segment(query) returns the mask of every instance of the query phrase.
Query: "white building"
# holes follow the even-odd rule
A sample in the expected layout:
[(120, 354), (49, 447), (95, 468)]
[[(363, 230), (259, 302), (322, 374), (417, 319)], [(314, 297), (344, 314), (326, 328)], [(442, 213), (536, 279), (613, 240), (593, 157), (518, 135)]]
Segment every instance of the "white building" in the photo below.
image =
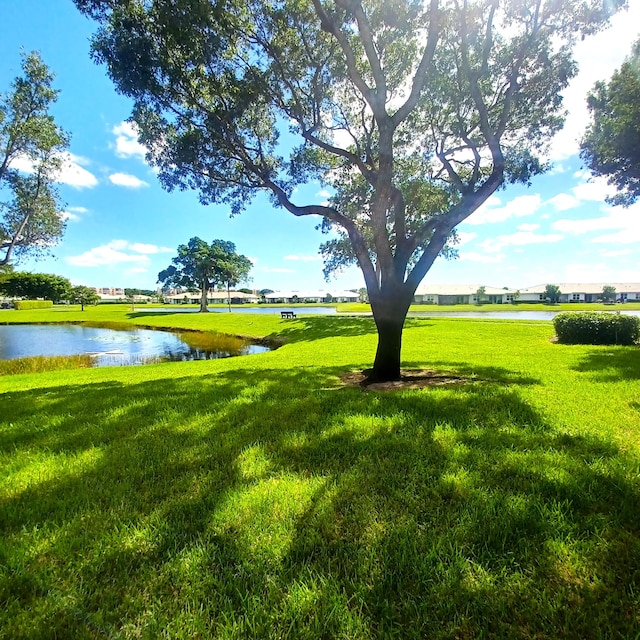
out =
[(295, 291), (279, 291), (264, 295), (265, 300), (270, 303), (286, 303), (290, 304), (301, 303), (310, 303), (357, 302), (359, 298), (358, 292), (333, 290), (297, 290)]
[[(455, 304), (477, 304), (481, 303), (500, 304), (511, 303), (516, 295), (516, 290), (505, 289), (474, 284), (466, 285), (430, 285), (420, 284), (414, 296), (414, 303), (421, 304), (450, 305)], [(481, 295), (481, 301), (477, 298)]]
[[(164, 295), (164, 299), (169, 303), (174, 304), (184, 304), (182, 303), (196, 304), (200, 303), (201, 294), (198, 290), (194, 292), (177, 292)], [(256, 303), (260, 301), (260, 297), (253, 294), (248, 294), (243, 292), (229, 291), (229, 297), (232, 304)], [(217, 291), (209, 291), (207, 295), (207, 300), (208, 304), (226, 304), (228, 301), (227, 291), (215, 290)]]
[[(603, 287), (607, 286), (611, 286), (615, 288), (615, 299), (620, 302), (633, 301), (640, 301), (640, 283), (563, 283), (557, 285), (561, 291), (560, 302), (596, 302), (602, 300)], [(545, 294), (546, 284), (542, 284), (520, 290), (519, 302), (545, 302)]]

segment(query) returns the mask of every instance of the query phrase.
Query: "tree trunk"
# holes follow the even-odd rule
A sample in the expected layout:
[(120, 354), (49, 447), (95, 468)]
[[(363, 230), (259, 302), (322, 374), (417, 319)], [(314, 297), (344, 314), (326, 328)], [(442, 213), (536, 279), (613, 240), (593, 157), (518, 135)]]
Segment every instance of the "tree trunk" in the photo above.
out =
[(208, 283), (206, 280), (202, 282), (201, 290), (200, 307), (199, 312), (204, 313), (208, 312), (207, 301), (208, 287)]
[(231, 312), (230, 295), (229, 281), (228, 283), (227, 281), (227, 295), (228, 307), (228, 311)]
[(375, 295), (371, 302), (372, 310), (378, 333), (378, 343), (373, 368), (369, 371), (368, 380), (372, 382), (382, 382), (399, 380), (401, 373), (401, 356), (402, 334), (407, 313), (413, 297), (405, 292), (389, 291)]

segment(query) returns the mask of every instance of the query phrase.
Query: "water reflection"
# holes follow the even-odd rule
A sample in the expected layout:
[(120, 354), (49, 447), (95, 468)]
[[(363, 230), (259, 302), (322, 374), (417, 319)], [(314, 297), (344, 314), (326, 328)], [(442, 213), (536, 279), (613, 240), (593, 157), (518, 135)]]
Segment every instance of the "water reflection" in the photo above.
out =
[(12, 359), (36, 356), (74, 355), (87, 353), (93, 356), (96, 366), (132, 365), (168, 361), (184, 361), (222, 358), (259, 353), (270, 350), (267, 346), (255, 344), (237, 337), (220, 334), (193, 332), (174, 332), (145, 329), (123, 329), (105, 328), (76, 325), (1, 325), (0, 330), (0, 359)]

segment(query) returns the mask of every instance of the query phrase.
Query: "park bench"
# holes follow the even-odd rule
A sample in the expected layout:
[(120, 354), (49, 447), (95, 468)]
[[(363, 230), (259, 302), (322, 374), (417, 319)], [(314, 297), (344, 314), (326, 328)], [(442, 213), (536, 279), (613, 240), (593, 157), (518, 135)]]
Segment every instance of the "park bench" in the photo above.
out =
[(292, 311), (282, 311), (281, 314), (281, 318), (284, 319), (292, 319), (296, 318), (296, 314)]

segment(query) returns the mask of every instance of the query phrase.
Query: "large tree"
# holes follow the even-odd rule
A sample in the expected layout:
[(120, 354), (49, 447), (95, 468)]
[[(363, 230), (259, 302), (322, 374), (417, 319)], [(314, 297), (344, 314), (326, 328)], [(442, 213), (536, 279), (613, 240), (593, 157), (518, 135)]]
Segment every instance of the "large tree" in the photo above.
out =
[(68, 137), (56, 124), (49, 110), (59, 94), (52, 86), (53, 76), (36, 52), (22, 56), (22, 75), (15, 78), (8, 93), (0, 98), (0, 190), (9, 197), (0, 204), (0, 266), (27, 254), (37, 256), (48, 251), (49, 247), (59, 241), (65, 229), (65, 220), (61, 213), (62, 206), (55, 184), (56, 175), (60, 168), (61, 154), (68, 146)]
[(640, 40), (633, 45), (631, 55), (613, 75), (608, 83), (598, 82), (588, 97), (588, 105), (592, 120), (581, 143), (581, 155), (589, 168), (595, 175), (607, 177), (610, 184), (614, 185), (618, 191), (617, 195), (610, 199), (614, 203), (628, 206), (640, 198)]
[[(371, 379), (386, 380), (400, 377), (402, 329), (414, 292), (438, 256), (450, 250), (455, 228), (507, 182), (525, 182), (543, 170), (546, 144), (563, 123), (561, 93), (577, 70), (570, 54), (574, 40), (599, 29), (622, 0), (251, 0), (75, 0), (76, 6), (101, 24), (92, 43), (94, 59), (104, 64), (119, 91), (134, 99), (133, 117), (165, 188), (197, 189), (203, 203), (226, 202), (238, 213), (259, 189), (271, 192), (273, 203), (297, 216), (318, 215), (335, 235), (323, 249), (330, 269), (355, 261), (362, 270), (379, 336)], [(295, 186), (315, 179), (333, 188), (335, 195), (326, 204), (298, 203)]]
[(227, 293), (229, 297), (229, 287), (247, 279), (252, 264), (246, 256), (237, 253), (234, 242), (219, 240), (213, 240), (210, 244), (195, 236), (185, 245), (179, 245), (177, 249), (177, 256), (172, 259), (172, 264), (158, 274), (158, 282), (166, 286), (173, 286), (190, 290), (200, 289), (200, 312), (208, 312), (207, 293), (216, 286), (227, 286)]
[(57, 302), (68, 299), (71, 289), (71, 285), (68, 279), (58, 275), (24, 272), (14, 272), (0, 277), (0, 292), (11, 297), (22, 297), (32, 299), (41, 298)]

